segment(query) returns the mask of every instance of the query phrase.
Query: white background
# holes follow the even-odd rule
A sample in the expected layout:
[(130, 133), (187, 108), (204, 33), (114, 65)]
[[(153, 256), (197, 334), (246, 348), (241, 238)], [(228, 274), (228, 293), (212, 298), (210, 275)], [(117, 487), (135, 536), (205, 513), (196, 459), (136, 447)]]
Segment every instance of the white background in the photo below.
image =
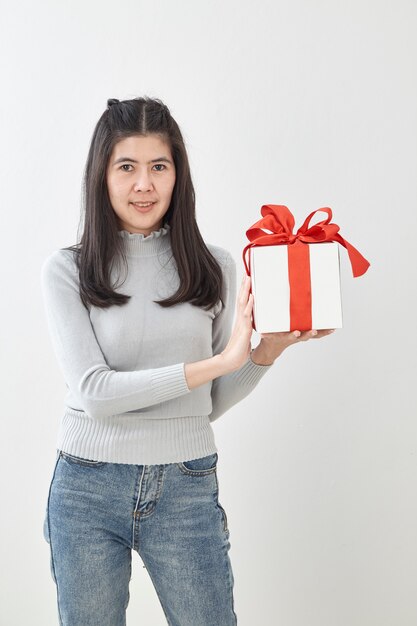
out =
[[(53, 250), (75, 243), (80, 211), (81, 179), (93, 128), (110, 97), (122, 99), (145, 95), (162, 98), (183, 130), (196, 189), (198, 222), (205, 240), (230, 250), (238, 265), (238, 285), (244, 272), (241, 251), (248, 242), (244, 232), (259, 218), (262, 203), (285, 204), (294, 212), (297, 229), (310, 211), (329, 205), (343, 236), (372, 263), (366, 275), (353, 279), (346, 251), (340, 248), (344, 327), (328, 337), (295, 345), (283, 353), (252, 394), (213, 424), (219, 452), (220, 499), (228, 514), (235, 583), (235, 606), (240, 626), (414, 626), (417, 622), (417, 570), (416, 277), (417, 187), (416, 3), (412, 0), (365, 0), (217, 1), (27, 1), (2, 7), (1, 52), (2, 297), (1, 318), (1, 584), (0, 623), (9, 626), (58, 624), (55, 587), (49, 571), (49, 547), (42, 534), (45, 505), (55, 458), (55, 441), (66, 389), (50, 345), (41, 298), (39, 275), (41, 263)], [(153, 587), (135, 552), (128, 618), (129, 625), (164, 626), (166, 622)]]

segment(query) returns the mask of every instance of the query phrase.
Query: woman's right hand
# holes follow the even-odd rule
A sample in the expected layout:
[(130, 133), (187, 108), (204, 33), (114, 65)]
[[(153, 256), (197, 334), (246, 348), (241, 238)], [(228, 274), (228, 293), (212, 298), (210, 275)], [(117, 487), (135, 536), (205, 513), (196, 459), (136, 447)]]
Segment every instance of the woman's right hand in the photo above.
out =
[(232, 372), (240, 368), (246, 361), (251, 351), (252, 319), (253, 297), (249, 292), (250, 288), (250, 276), (245, 280), (244, 276), (237, 300), (236, 309), (237, 314), (235, 324), (228, 343), (222, 352), (206, 359), (197, 362), (185, 363), (184, 367), (184, 371), (188, 387), (191, 390), (216, 378)]
[(225, 363), (226, 367), (232, 371), (240, 368), (246, 361), (251, 351), (251, 338), (253, 330), (252, 324), (253, 296), (250, 292), (251, 277), (245, 274), (243, 278), (237, 300), (236, 309), (236, 318), (230, 339), (224, 350), (220, 353)]

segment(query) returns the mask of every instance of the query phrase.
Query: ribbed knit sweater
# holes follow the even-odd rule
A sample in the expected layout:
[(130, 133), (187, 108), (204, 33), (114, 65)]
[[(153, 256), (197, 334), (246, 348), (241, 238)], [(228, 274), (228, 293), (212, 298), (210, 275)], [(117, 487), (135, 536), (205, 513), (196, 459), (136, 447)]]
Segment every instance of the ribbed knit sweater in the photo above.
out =
[(112, 265), (111, 276), (115, 291), (132, 296), (126, 305), (104, 308), (83, 305), (79, 292), (79, 277), (73, 251), (61, 249), (56, 250), (44, 260), (41, 270), (41, 286), (52, 347), (68, 388), (57, 440), (57, 449), (83, 458), (118, 463), (143, 464), (164, 464), (199, 458), (217, 451), (211, 423), (248, 395), (272, 365), (257, 365), (249, 357), (239, 369), (190, 390), (187, 384), (184, 368), (185, 364), (209, 358), (223, 351), (230, 338), (235, 311), (236, 291), (236, 264), (229, 252), (223, 248), (205, 243), (220, 265), (224, 276), (223, 307), (220, 301), (208, 311), (187, 302), (165, 308), (154, 302), (174, 294), (179, 285), (179, 278), (171, 248), (170, 225), (166, 222), (162, 228), (147, 235), (119, 230), (127, 254), (128, 272), (122, 263)]

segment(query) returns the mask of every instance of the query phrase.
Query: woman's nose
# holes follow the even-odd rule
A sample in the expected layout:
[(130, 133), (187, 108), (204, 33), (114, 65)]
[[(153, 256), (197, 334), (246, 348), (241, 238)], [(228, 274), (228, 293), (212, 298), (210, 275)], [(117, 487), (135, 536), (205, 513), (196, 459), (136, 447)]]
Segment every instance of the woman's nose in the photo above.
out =
[(137, 176), (134, 187), (135, 187), (135, 190), (146, 190), (151, 188), (152, 184), (151, 177), (149, 173), (147, 172), (142, 172)]

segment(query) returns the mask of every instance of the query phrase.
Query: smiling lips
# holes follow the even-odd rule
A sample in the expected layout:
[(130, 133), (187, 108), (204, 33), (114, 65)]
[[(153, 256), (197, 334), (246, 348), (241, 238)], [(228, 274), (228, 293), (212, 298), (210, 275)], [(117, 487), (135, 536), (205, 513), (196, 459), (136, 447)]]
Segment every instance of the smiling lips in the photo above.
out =
[(132, 202), (133, 206), (138, 210), (141, 212), (145, 212), (156, 202), (142, 203), (138, 203)]

